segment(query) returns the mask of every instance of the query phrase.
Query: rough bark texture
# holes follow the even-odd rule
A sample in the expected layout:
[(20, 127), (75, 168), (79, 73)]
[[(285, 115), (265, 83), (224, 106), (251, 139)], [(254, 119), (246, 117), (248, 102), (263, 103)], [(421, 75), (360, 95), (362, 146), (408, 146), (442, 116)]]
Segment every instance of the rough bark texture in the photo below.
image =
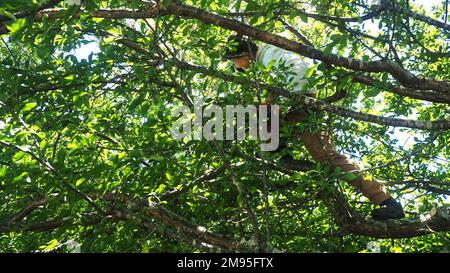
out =
[(450, 208), (439, 208), (435, 207), (428, 213), (423, 214), (415, 218), (409, 218), (397, 220), (379, 221), (366, 218), (353, 211), (348, 205), (346, 200), (336, 192), (333, 196), (327, 196), (324, 199), (333, 212), (337, 223), (345, 232), (378, 238), (409, 238), (450, 230)]
[[(326, 54), (312, 46), (296, 42), (274, 34), (266, 32), (236, 20), (226, 18), (198, 8), (170, 1), (166, 8), (144, 10), (142, 11), (118, 10), (101, 10), (90, 13), (90, 16), (102, 18), (115, 19), (134, 18), (132, 19), (152, 18), (167, 15), (177, 15), (186, 18), (190, 18), (199, 20), (206, 24), (212, 24), (226, 29), (233, 30), (242, 35), (246, 35), (260, 41), (262, 41), (299, 54), (309, 58), (319, 60), (325, 63), (358, 71), (367, 72), (386, 72), (390, 74), (406, 88), (421, 90), (432, 90), (446, 95), (450, 94), (450, 82), (446, 81), (430, 79), (415, 75), (401, 67), (400, 65), (393, 61), (388, 60), (368, 62), (351, 58), (348, 58), (334, 54)], [(54, 18), (59, 16), (59, 10), (46, 10), (39, 12), (36, 16), (37, 21), (45, 15)], [(8, 33), (6, 29), (0, 30), (0, 34)]]

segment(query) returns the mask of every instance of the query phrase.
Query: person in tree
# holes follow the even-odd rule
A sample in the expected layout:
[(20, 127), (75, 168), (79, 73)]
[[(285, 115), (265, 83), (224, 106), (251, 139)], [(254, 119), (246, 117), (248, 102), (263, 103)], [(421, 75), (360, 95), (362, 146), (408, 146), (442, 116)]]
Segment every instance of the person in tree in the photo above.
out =
[[(322, 129), (317, 132), (301, 132), (301, 138), (306, 148), (314, 160), (318, 161), (323, 165), (330, 165), (333, 169), (340, 167), (343, 172), (353, 174), (345, 176), (343, 179), (356, 188), (374, 204), (381, 206), (371, 211), (371, 216), (376, 220), (399, 219), (405, 217), (402, 205), (392, 197), (383, 185), (375, 179), (363, 174), (358, 164), (352, 162), (345, 156), (337, 152), (331, 134), (328, 130)], [(232, 61), (235, 69), (239, 71), (244, 71), (256, 62), (266, 67), (270, 64), (272, 68), (277, 68), (281, 67), (288, 68), (284, 75), (288, 82), (293, 83), (292, 92), (301, 94), (315, 98), (316, 94), (314, 89), (304, 91), (303, 88), (307, 81), (305, 77), (305, 73), (311, 65), (307, 60), (292, 52), (277, 47), (270, 44), (262, 44), (258, 45), (249, 39), (238, 36), (231, 36), (228, 40), (223, 59)], [(288, 124), (294, 124), (308, 119), (309, 114), (305, 109), (288, 112), (283, 118)], [(279, 147), (275, 152), (279, 152), (287, 147), (282, 142)], [(283, 160), (293, 159), (290, 155), (282, 157)], [(272, 98), (268, 98), (267, 104), (271, 103)]]

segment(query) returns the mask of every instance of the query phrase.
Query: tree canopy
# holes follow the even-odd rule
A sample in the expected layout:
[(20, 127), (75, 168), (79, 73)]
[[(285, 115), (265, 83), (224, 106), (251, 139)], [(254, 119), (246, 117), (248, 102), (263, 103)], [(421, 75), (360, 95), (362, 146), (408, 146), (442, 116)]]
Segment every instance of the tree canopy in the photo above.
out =
[[(368, 241), (378, 241), (383, 252), (447, 252), (450, 245), (450, 210), (448, 205), (450, 192), (450, 25), (447, 21), (447, 0), (428, 11), (414, 1), (318, 0), (238, 0), (164, 1), (116, 0), (83, 1), (82, 5), (69, 5), (60, 0), (0, 1), (0, 252), (70, 251), (68, 242), (76, 241), (84, 252), (366, 252)], [(296, 125), (281, 124), (281, 135), (290, 140), (289, 149), (277, 154), (261, 152), (258, 141), (174, 140), (169, 130), (176, 119), (170, 113), (178, 104), (191, 106), (194, 99), (201, 96), (206, 104), (231, 105), (261, 103), (267, 95), (276, 97), (283, 113), (293, 106), (307, 107), (311, 118)], [(342, 170), (329, 168), (313, 161), (295, 132), (327, 128), (332, 131), (339, 151), (361, 164), (366, 173), (384, 181), (405, 207), (408, 218), (383, 222), (368, 219), (373, 205), (342, 180)], [(312, 60), (314, 64), (307, 72), (308, 81), (305, 87), (318, 90), (317, 99), (289, 93), (291, 86), (280, 71), (256, 65), (244, 73), (238, 73), (222, 56), (228, 37), (234, 34), (244, 35), (261, 44), (271, 44)], [(295, 164), (281, 164), (279, 157), (290, 152), (296, 159)]]

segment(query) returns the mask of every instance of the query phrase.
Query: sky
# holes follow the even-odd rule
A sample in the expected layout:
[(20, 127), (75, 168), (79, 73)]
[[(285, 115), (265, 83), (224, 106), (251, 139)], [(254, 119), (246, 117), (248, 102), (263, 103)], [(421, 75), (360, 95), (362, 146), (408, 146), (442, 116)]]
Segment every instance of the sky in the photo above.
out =
[[(409, 2), (414, 4), (417, 5), (422, 5), (427, 13), (431, 13), (434, 6), (443, 5), (443, 0), (413, 0)], [(375, 21), (368, 21), (364, 24), (364, 28), (366, 32), (373, 34), (376, 34), (378, 31), (378, 20), (373, 20)]]
[(444, 2), (441, 0), (413, 0), (412, 2), (416, 3), (414, 4), (419, 4), (423, 5), (426, 10), (429, 11), (431, 10), (432, 6), (441, 4)]

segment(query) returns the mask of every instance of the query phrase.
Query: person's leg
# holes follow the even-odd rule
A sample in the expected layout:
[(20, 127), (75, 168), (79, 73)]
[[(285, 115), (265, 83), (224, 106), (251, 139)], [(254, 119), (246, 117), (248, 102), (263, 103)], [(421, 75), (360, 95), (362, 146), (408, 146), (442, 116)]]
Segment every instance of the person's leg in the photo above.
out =
[(352, 172), (356, 177), (347, 178), (346, 181), (351, 185), (356, 188), (373, 203), (382, 207), (373, 210), (371, 214), (374, 219), (380, 220), (397, 219), (405, 217), (402, 206), (399, 202), (392, 198), (384, 186), (373, 178), (364, 177), (358, 165), (352, 162), (345, 156), (336, 152), (331, 133), (322, 130), (317, 133), (306, 133), (302, 136), (305, 146), (314, 159), (315, 160), (325, 164), (328, 164), (335, 168), (340, 167), (343, 172)]
[[(308, 115), (306, 112), (302, 111), (290, 111), (283, 116), (282, 119), (285, 123), (291, 124), (295, 124), (299, 122), (307, 119)], [(288, 148), (287, 144), (288, 140), (286, 137), (280, 136), (279, 145), (279, 147), (272, 153), (279, 153), (285, 149)], [(284, 155), (279, 159), (282, 161), (292, 162), (293, 161), (293, 157), (288, 153)]]
[(353, 176), (346, 176), (349, 178), (342, 178), (345, 180), (351, 185), (356, 188), (373, 203), (379, 205), (384, 201), (391, 197), (383, 185), (373, 179), (365, 177), (360, 171), (361, 171), (357, 163), (352, 162), (345, 156), (337, 152), (334, 145), (331, 134), (328, 134), (326, 131), (322, 130), (316, 133), (305, 133), (302, 135), (302, 139), (306, 148), (313, 158), (315, 160), (323, 164), (328, 164), (334, 168), (340, 167), (343, 172), (352, 172)]
[[(306, 148), (313, 158), (315, 160), (319, 162), (329, 164), (334, 167), (340, 167), (343, 172), (352, 172), (357, 178), (345, 179), (349, 184), (356, 188), (373, 203), (382, 207), (372, 211), (372, 217), (378, 220), (396, 219), (405, 217), (401, 204), (392, 198), (384, 186), (373, 178), (364, 177), (358, 165), (352, 162), (346, 157), (336, 151), (333, 141), (331, 133), (322, 130), (316, 133), (302, 133), (298, 135), (302, 138)], [(298, 110), (288, 112), (282, 119), (289, 124), (294, 124), (308, 119), (309, 115), (305, 109), (296, 109)]]

